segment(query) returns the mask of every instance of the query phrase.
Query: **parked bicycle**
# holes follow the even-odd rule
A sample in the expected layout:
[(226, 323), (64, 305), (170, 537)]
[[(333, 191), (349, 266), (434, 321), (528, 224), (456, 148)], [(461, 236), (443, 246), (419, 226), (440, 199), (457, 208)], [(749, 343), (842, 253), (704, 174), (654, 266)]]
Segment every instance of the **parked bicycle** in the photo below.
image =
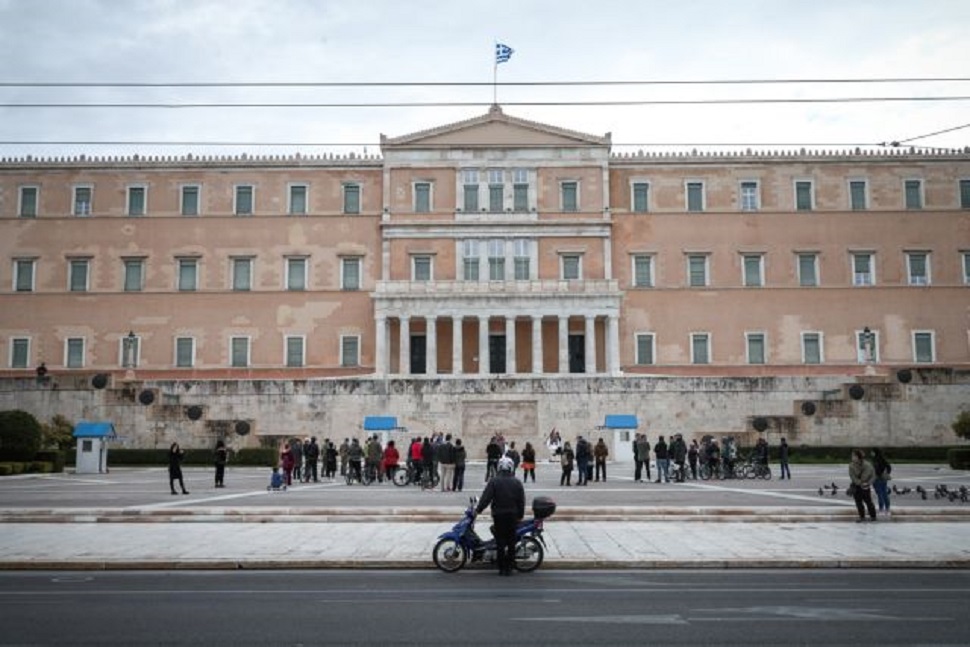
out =
[(432, 469), (416, 469), (413, 463), (409, 462), (405, 468), (398, 468), (393, 477), (394, 484), (402, 487), (411, 484), (419, 485), (426, 489), (431, 489), (437, 487), (440, 481), (439, 475)]

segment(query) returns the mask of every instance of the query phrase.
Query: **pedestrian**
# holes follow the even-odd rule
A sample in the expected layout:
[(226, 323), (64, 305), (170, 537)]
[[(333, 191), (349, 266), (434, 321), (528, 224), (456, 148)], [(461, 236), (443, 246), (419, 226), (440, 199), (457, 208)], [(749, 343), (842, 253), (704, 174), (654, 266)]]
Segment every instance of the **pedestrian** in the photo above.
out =
[(875, 475), (873, 486), (877, 496), (878, 506), (878, 510), (880, 514), (886, 517), (890, 517), (890, 500), (889, 487), (888, 483), (891, 479), (891, 473), (892, 467), (884, 455), (881, 449), (875, 448), (873, 451), (873, 464)]
[(381, 466), (383, 454), (383, 450), (379, 437), (375, 434), (367, 440), (364, 447), (365, 457), (365, 467), (370, 481), (374, 481), (383, 482), (383, 476), (381, 472)]
[(313, 482), (318, 482), (318, 462), (320, 455), (320, 449), (315, 436), (309, 439), (305, 446), (304, 451), (305, 464), (304, 477), (305, 482), (310, 482), (311, 478)]
[(408, 454), (408, 462), (412, 469), (415, 482), (420, 482), (422, 477), (421, 471), (422, 469), (422, 450), (423, 444), (420, 437), (415, 437), (412, 442)]
[(42, 385), (47, 383), (48, 379), (48, 370), (45, 362), (41, 362), (36, 368), (36, 381), (38, 385)]
[(455, 459), (455, 465), (452, 490), (460, 492), (463, 490), (467, 453), (465, 448), (462, 443), (461, 439), (455, 439), (454, 455)]
[(383, 472), (388, 481), (393, 481), (394, 476), (399, 466), (400, 454), (396, 447), (395, 440), (389, 440), (383, 454), (382, 465)]
[(350, 442), (349, 438), (345, 438), (340, 446), (338, 451), (340, 466), (340, 477), (346, 477), (349, 463), (349, 456)]
[(181, 464), (184, 458), (184, 452), (180, 447), (178, 442), (173, 442), (170, 447), (168, 458), (168, 466), (171, 494), (176, 496), (178, 493), (175, 488), (174, 484), (177, 479), (180, 486), (182, 494), (186, 495), (190, 494), (185, 487), (181, 468)]
[(591, 450), (588, 441), (579, 435), (576, 442), (575, 455), (577, 470), (577, 486), (588, 486), (589, 473), (591, 466)]
[(521, 457), (519, 453), (515, 448), (515, 442), (511, 441), (508, 448), (504, 454), (513, 460), (513, 476), (515, 476), (517, 472), (518, 467), (521, 461)]
[(364, 452), (359, 443), (358, 439), (356, 437), (350, 442), (347, 454), (348, 465), (347, 469), (348, 483), (352, 483), (355, 478), (358, 483), (362, 483), (362, 462), (364, 459)]
[(523, 483), (527, 482), (531, 474), (533, 484), (535, 482), (535, 473), (536, 457), (535, 450), (531, 443), (527, 441), (522, 453)]
[(280, 464), (284, 477), (285, 484), (291, 487), (294, 465), (294, 457), (289, 442), (285, 442), (280, 455)]
[(434, 477), (436, 473), (434, 467), (434, 459), (435, 449), (429, 438), (424, 437), (421, 447), (421, 468), (423, 477), (422, 484), (423, 488), (431, 490), (434, 486)]
[(334, 443), (330, 441), (326, 441), (326, 477), (332, 481), (336, 477), (339, 453)]
[(665, 437), (661, 435), (658, 439), (658, 442), (654, 445), (653, 450), (656, 457), (658, 476), (655, 482), (660, 483), (662, 479), (665, 483), (670, 483), (669, 472), (669, 452)]
[(441, 491), (452, 491), (454, 485), (455, 463), (455, 448), (452, 442), (451, 434), (450, 433), (445, 436), (444, 441), (438, 445), (436, 454), (438, 458), (440, 473), (440, 483)]
[(691, 478), (696, 481), (698, 477), (698, 464), (700, 451), (696, 437), (688, 448), (688, 462), (691, 472)]
[(292, 478), (296, 479), (298, 482), (302, 481), (303, 451), (303, 441), (297, 438), (293, 438), (290, 443), (290, 448), (293, 458), (293, 469)]
[(595, 481), (599, 482), (602, 474), (603, 483), (607, 481), (606, 461), (609, 454), (609, 450), (605, 443), (603, 438), (600, 438), (596, 444), (593, 452), (595, 464)]
[(637, 437), (634, 443), (635, 459), (637, 462), (635, 472), (635, 480), (641, 483), (643, 468), (645, 467), (647, 483), (651, 480), (650, 460), (649, 455), (650, 449), (650, 445), (646, 434), (640, 433)]
[(876, 521), (876, 509), (872, 500), (871, 489), (872, 484), (875, 479), (875, 472), (873, 466), (865, 458), (862, 449), (853, 449), (852, 458), (848, 469), (851, 482), (852, 493), (858, 513), (857, 523), (866, 521), (866, 511), (870, 521)]
[(224, 441), (221, 439), (217, 441), (214, 453), (215, 475), (215, 488), (224, 488), (224, 481), (225, 469), (228, 458), (228, 451)]
[(503, 451), (496, 436), (493, 435), (486, 447), (486, 466), (485, 481), (488, 481), (494, 474), (497, 467), (498, 460), (502, 457)]
[(566, 441), (562, 447), (562, 450), (560, 456), (560, 461), (562, 469), (560, 484), (562, 486), (571, 486), (571, 474), (573, 469), (574, 453), (570, 445), (569, 441)]
[(684, 482), (686, 478), (686, 462), (688, 450), (682, 435), (678, 433), (674, 435), (668, 450), (669, 457), (675, 465), (675, 476), (674, 480), (677, 482)]
[(512, 460), (506, 456), (500, 459), (496, 467), (496, 476), (486, 484), (476, 509), (476, 515), (490, 507), (493, 523), (493, 533), (496, 542), (497, 562), (500, 575), (510, 576), (514, 567), (517, 524), (524, 518), (525, 508), (525, 496), (523, 484), (514, 477)]
[(780, 480), (785, 479), (791, 480), (791, 475), (789, 465), (789, 446), (786, 439), (781, 437), (779, 449), (780, 476)]

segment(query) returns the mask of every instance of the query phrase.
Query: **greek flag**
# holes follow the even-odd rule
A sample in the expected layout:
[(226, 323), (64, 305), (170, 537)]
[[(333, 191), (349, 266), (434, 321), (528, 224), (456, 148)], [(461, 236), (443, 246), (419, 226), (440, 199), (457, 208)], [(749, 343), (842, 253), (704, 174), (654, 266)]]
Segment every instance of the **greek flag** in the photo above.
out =
[(512, 48), (504, 44), (496, 43), (495, 50), (496, 64), (508, 62), (514, 51)]

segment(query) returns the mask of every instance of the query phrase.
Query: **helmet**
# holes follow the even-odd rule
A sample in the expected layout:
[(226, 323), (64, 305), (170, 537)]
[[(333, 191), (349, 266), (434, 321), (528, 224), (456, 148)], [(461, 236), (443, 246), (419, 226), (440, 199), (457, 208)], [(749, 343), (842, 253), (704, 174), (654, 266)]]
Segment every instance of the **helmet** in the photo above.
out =
[(510, 474), (514, 472), (514, 463), (512, 459), (507, 456), (502, 456), (504, 457), (500, 458), (497, 464), (497, 471), (500, 472)]

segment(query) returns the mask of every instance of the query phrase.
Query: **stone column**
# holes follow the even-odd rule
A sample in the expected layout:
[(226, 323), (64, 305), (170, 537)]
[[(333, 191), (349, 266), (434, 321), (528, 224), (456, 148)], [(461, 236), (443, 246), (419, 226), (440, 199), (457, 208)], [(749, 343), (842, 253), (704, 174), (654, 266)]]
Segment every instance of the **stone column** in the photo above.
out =
[(533, 316), (531, 320), (532, 322), (532, 373), (539, 374), (543, 373), (543, 359), (542, 336), (542, 316)]
[(569, 372), (568, 330), (568, 316), (559, 315), (558, 320), (558, 371), (560, 374)]
[(479, 368), (479, 374), (483, 376), (489, 374), (489, 318), (486, 316), (478, 316), (479, 332), (478, 336), (479, 340), (478, 346)]
[(585, 374), (590, 375), (596, 373), (596, 360), (595, 351), (596, 347), (595, 340), (595, 317), (592, 315), (585, 315), (585, 332), (584, 336), (585, 348)]
[(437, 332), (436, 319), (434, 316), (426, 317), (426, 374), (432, 376), (437, 375)]
[(620, 375), (619, 336), (618, 315), (609, 315), (608, 320), (607, 335), (606, 342), (608, 355), (607, 356), (607, 369), (610, 375)]
[(386, 375), (388, 362), (387, 351), (387, 320), (385, 316), (377, 316), (375, 321), (376, 325), (375, 356), (375, 372), (378, 376), (382, 376)]
[(452, 320), (453, 324), (452, 353), (452, 361), (453, 367), (452, 372), (455, 376), (463, 373), (463, 316), (454, 316)]
[(405, 375), (410, 374), (410, 319), (403, 315), (400, 319), (400, 333), (399, 373)]
[(516, 360), (516, 342), (515, 325), (516, 321), (514, 315), (506, 315), (505, 323), (506, 341), (506, 373), (513, 374), (517, 373)]

